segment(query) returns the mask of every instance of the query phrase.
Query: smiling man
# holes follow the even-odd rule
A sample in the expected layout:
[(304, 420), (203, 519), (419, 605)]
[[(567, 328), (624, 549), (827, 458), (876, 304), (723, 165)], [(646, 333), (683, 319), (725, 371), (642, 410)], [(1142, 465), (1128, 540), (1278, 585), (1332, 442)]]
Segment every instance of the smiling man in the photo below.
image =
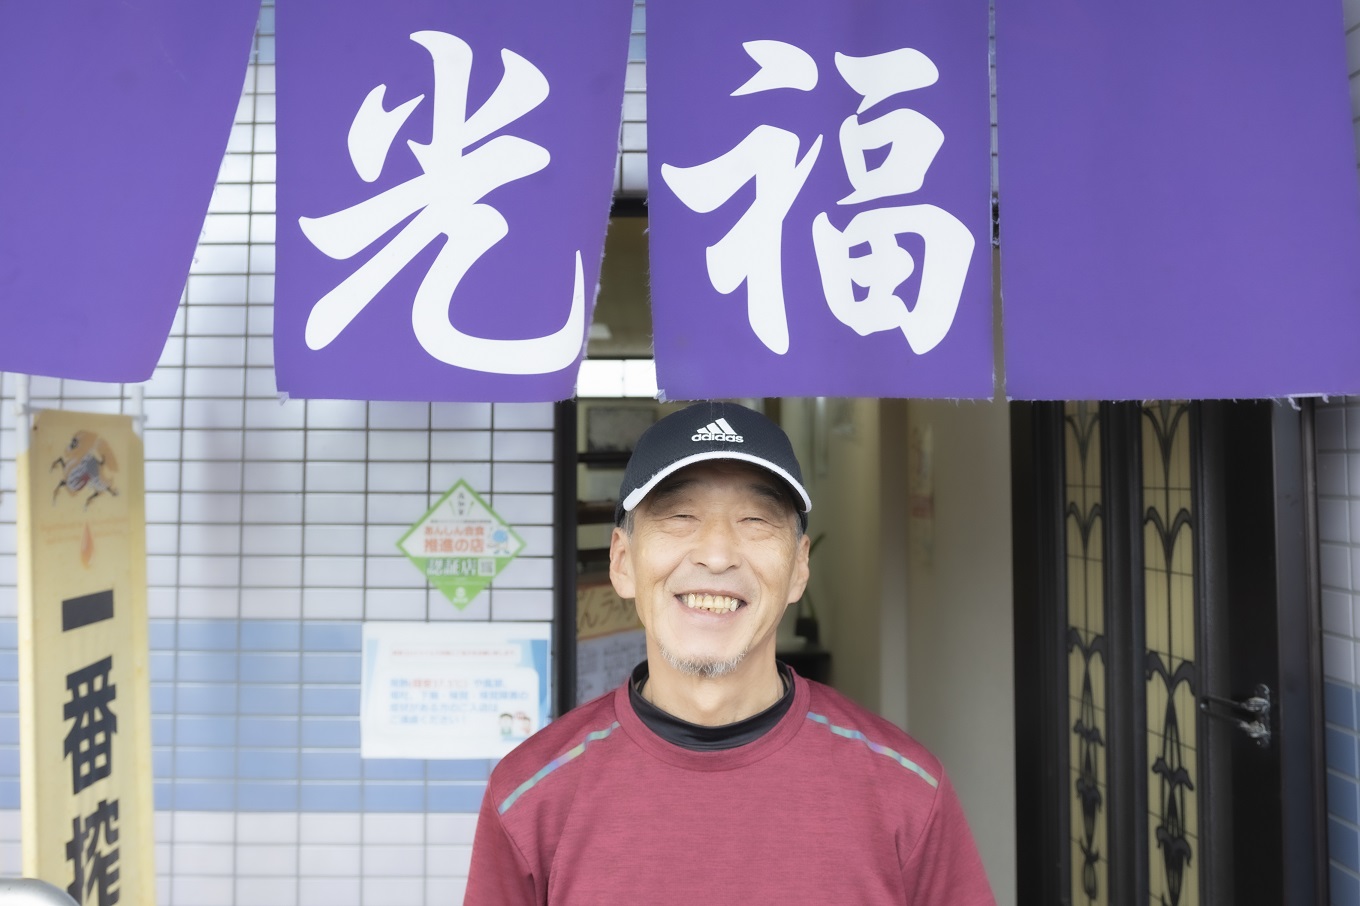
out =
[(937, 760), (898, 728), (822, 685), (803, 679), (775, 659), (776, 630), (788, 606), (800, 598), (809, 578), (807, 520), (811, 505), (788, 437), (761, 413), (730, 403), (700, 403), (662, 418), (640, 438), (624, 476), (610, 551), (610, 577), (619, 596), (634, 599), (646, 633), (647, 659), (623, 686), (563, 716), (508, 755), (492, 773), (478, 824), (465, 903), (471, 906), (611, 904), (940, 904), (980, 906), (995, 903), (955, 792)]

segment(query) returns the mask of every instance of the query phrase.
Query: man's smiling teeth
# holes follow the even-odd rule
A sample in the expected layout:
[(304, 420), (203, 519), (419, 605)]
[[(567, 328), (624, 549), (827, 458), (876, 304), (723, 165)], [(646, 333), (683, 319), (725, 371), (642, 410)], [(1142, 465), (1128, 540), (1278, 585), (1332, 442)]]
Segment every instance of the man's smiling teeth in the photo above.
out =
[(691, 594), (682, 595), (683, 601), (688, 608), (700, 609), (716, 613), (722, 613), (735, 611), (741, 603), (738, 599), (721, 595)]

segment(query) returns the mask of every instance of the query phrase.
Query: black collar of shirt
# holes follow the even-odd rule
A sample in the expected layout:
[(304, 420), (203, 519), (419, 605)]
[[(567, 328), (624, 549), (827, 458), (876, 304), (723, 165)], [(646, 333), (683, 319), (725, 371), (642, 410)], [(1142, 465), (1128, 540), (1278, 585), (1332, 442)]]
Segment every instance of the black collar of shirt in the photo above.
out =
[(643, 697), (641, 691), (649, 676), (648, 664), (644, 660), (633, 671), (629, 685), (630, 702), (636, 715), (649, 729), (668, 742), (693, 751), (715, 751), (735, 748), (754, 741), (775, 727), (791, 708), (794, 696), (794, 682), (791, 668), (781, 662), (777, 663), (784, 690), (779, 700), (763, 711), (735, 723), (717, 726), (706, 726), (690, 723), (661, 710)]

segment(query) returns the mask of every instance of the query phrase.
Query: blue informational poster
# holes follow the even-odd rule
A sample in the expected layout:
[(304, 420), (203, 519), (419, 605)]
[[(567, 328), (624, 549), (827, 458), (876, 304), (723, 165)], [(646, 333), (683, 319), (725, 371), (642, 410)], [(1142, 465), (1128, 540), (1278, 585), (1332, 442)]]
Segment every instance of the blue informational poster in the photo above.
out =
[(364, 624), (361, 714), (361, 754), (363, 758), (480, 759), (501, 757), (550, 720), (550, 674), (551, 623), (469, 623), (453, 621), (444, 623), (408, 622), (369, 622)]

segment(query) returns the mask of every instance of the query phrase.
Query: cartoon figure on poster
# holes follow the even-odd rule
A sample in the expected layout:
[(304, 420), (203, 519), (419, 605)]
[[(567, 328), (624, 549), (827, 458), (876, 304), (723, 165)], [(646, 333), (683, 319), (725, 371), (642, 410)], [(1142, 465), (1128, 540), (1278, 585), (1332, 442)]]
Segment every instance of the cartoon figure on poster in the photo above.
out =
[(528, 738), (536, 730), (533, 720), (524, 711), (517, 711), (515, 715), (514, 728), (516, 737), (521, 738)]
[(493, 530), (489, 535), (488, 544), (489, 551), (496, 556), (511, 556), (513, 552), (511, 535), (505, 527), (500, 527)]
[(504, 711), (500, 716), (500, 730), (502, 739), (509, 741), (520, 741), (529, 737), (535, 730), (534, 721), (525, 711), (517, 711), (513, 714)]

